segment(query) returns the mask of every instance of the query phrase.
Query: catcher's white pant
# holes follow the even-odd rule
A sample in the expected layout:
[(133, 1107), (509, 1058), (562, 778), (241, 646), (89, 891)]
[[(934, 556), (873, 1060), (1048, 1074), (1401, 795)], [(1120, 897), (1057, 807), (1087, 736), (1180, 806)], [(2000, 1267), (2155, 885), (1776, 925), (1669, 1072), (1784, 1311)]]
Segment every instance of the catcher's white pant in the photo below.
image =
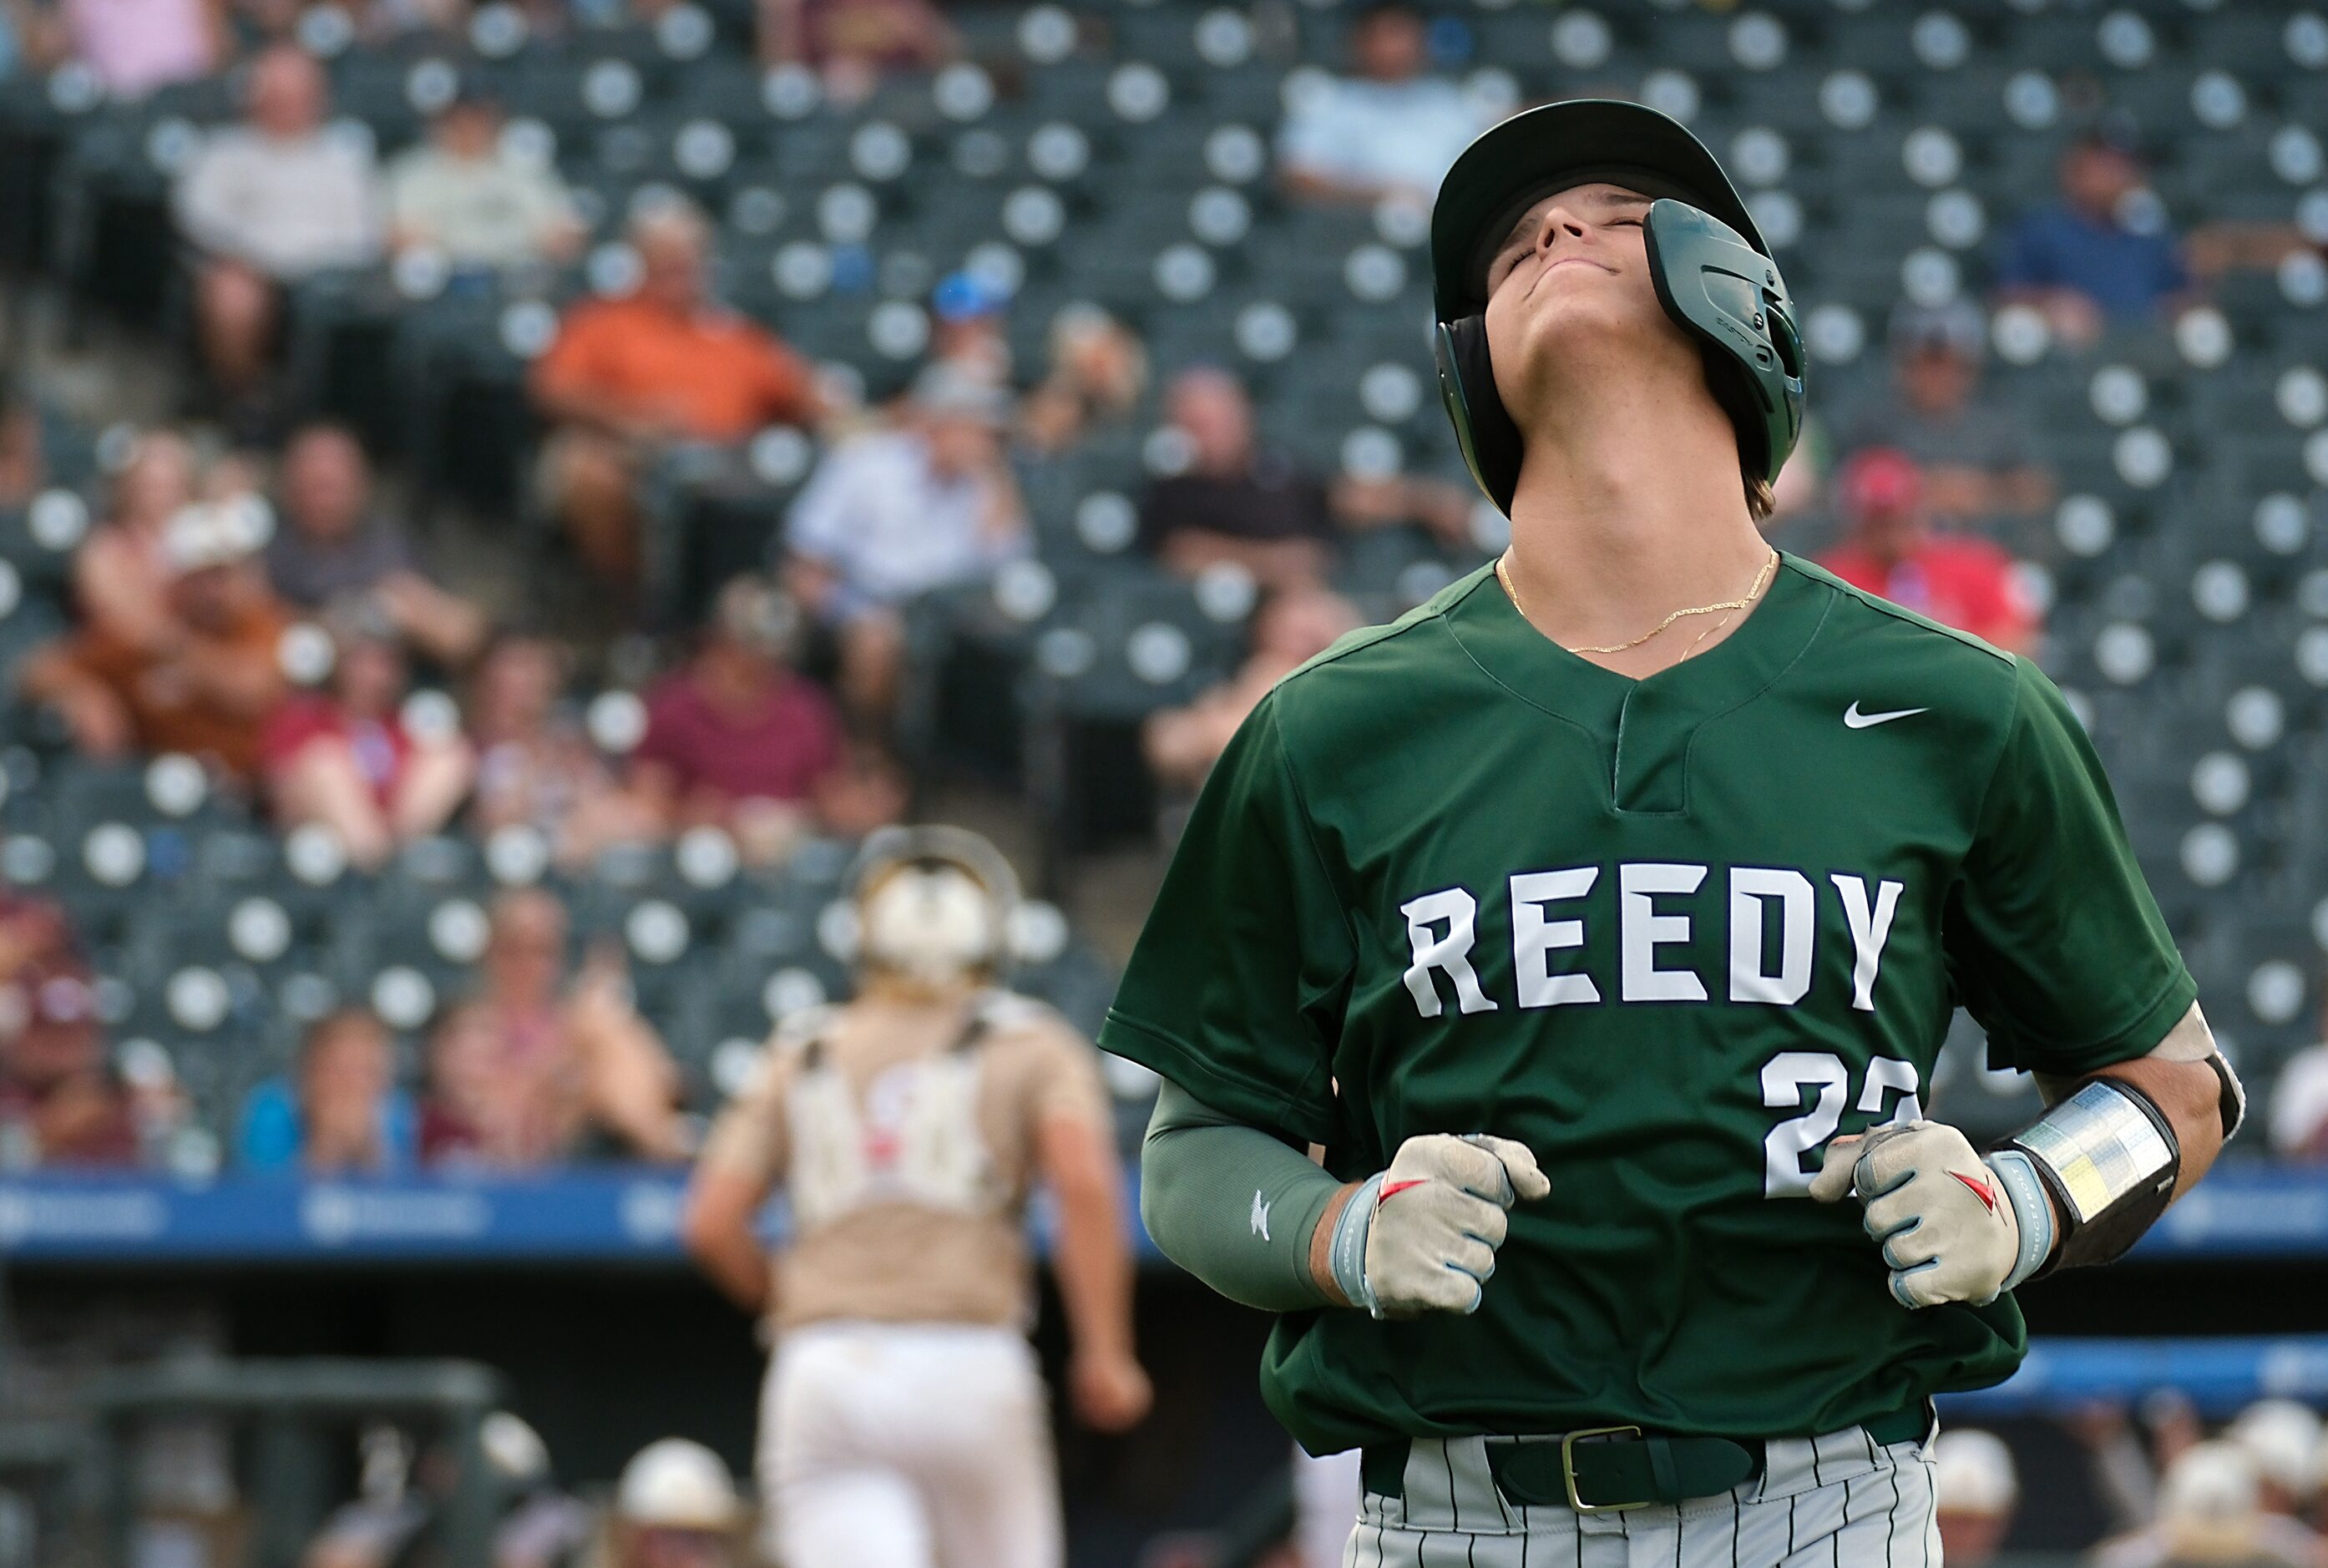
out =
[(1021, 1335), (1010, 1329), (973, 1326), (833, 1322), (786, 1331), (780, 1337), (764, 1387), (756, 1465), (764, 1495), (773, 1501), (772, 1554), (789, 1568), (1056, 1568), (1064, 1559), (1063, 1532), (1045, 1392), (1035, 1354)]
[(1361, 1451), (1352, 1450), (1315, 1458), (1296, 1447), (1293, 1458), (1293, 1485), (1297, 1520), (1295, 1536), (1301, 1568), (1339, 1568), (1350, 1530), (1349, 1521), (1362, 1498)]
[(1934, 1515), (1930, 1439), (1883, 1446), (1855, 1427), (1815, 1439), (1775, 1440), (1767, 1444), (1765, 1473), (1725, 1493), (1681, 1504), (1581, 1516), (1564, 1507), (1525, 1507), (1504, 1500), (1491, 1479), (1486, 1451), (1489, 1442), (1558, 1441), (1542, 1438), (1418, 1440), (1412, 1444), (1400, 1499), (1367, 1492), (1341, 1562), (1347, 1568), (1940, 1568), (1941, 1549)]

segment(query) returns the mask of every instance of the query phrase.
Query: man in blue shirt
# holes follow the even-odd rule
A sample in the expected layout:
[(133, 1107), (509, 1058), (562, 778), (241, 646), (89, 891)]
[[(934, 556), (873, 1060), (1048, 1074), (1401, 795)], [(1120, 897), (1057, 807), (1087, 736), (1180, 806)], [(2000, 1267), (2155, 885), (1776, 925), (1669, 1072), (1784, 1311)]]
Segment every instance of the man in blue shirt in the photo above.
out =
[(2060, 167), (2060, 199), (2022, 218), (2005, 235), (1995, 279), (2004, 298), (2034, 305), (2045, 313), (2056, 333), (2080, 346), (2098, 339), (2107, 323), (2145, 317), (2189, 286), (2190, 278), (2177, 241), (2154, 202), (2135, 197), (2144, 185), (2144, 173), (2131, 140), (2122, 130), (2107, 127), (2083, 135), (2065, 151)]

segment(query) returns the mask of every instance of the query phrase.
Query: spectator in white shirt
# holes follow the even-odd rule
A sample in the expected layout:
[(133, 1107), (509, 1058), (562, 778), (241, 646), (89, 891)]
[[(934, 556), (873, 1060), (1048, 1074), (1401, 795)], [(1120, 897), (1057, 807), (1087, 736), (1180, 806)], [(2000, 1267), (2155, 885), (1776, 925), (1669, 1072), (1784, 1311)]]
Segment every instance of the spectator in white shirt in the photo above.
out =
[(378, 183), (371, 153), (359, 143), (327, 132), (328, 83), (315, 61), (294, 45), (277, 45), (253, 61), (247, 89), (245, 126), (213, 135), (183, 174), (173, 195), (179, 229), (197, 249), (194, 300), (200, 347), (220, 391), (233, 402), (246, 399), (259, 390), (282, 308), (282, 289), (325, 268), (371, 262), (380, 251)]
[(473, 86), (466, 86), (432, 123), (427, 142), (404, 154), (392, 164), (388, 174), (389, 239), (395, 251), (432, 250), (457, 269), (496, 269), (570, 258), (583, 236), (567, 188), (551, 164), (513, 156), (500, 144), (502, 119), (498, 105)]
[(922, 373), (894, 425), (857, 436), (831, 450), (793, 503), (787, 523), (788, 583), (799, 601), (837, 633), (841, 648), (841, 693), (857, 716), (879, 724), (892, 706), (904, 642), (898, 607), (919, 594), (982, 576), (1030, 547), (1024, 503), (1008, 465), (1001, 436), (1012, 411), (1007, 393), (954, 368), (936, 364)]
[[(2268, 1134), (2274, 1152), (2289, 1160), (2308, 1162), (2328, 1162), (2328, 1042), (2305, 1047), (2292, 1055), (2282, 1067), (2269, 1096)], [(2328, 1017), (2323, 1017), (2323, 1036), (2328, 1038)]]
[(1277, 136), (1281, 175), (1291, 195), (1319, 202), (1370, 202), (1399, 197), (1427, 205), (1457, 155), (1495, 118), (1452, 80), (1427, 72), (1426, 25), (1419, 14), (1395, 0), (1385, 0), (1359, 13), (1348, 38), (1354, 72), (1294, 95)]

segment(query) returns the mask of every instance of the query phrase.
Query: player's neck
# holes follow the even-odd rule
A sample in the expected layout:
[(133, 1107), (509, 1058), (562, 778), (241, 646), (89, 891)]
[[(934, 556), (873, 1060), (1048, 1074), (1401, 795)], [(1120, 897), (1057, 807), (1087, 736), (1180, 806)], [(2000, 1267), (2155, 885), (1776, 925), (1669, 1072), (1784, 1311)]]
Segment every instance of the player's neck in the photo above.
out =
[[(1566, 647), (1616, 644), (1638, 637), (1676, 609), (1744, 596), (1769, 556), (1768, 547), (1745, 504), (1733, 431), (1711, 398), (1618, 398), (1563, 409), (1543, 424), (1562, 433), (1556, 439), (1530, 439), (1516, 490), (1508, 572), (1528, 620), (1545, 635)], [(1685, 618), (1625, 655), (1590, 656), (1619, 673), (1641, 677), (1674, 663), (1719, 616)], [(1741, 612), (1695, 645), (1700, 656), (1746, 619)]]

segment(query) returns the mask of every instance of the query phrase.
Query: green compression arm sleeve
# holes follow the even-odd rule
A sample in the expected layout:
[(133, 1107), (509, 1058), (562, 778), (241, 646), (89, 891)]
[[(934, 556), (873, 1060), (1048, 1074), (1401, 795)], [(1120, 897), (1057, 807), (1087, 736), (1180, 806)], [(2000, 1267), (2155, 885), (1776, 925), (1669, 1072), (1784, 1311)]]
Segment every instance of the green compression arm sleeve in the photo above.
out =
[(1298, 1150), (1269, 1133), (1224, 1116), (1167, 1079), (1145, 1136), (1141, 1161), (1141, 1217), (1150, 1234), (1168, 1256), (1220, 1293), (1241, 1303), (1276, 1313), (1328, 1305), (1328, 1298), (1310, 1275), (1308, 1257), (1316, 1226), (1340, 1183)]

